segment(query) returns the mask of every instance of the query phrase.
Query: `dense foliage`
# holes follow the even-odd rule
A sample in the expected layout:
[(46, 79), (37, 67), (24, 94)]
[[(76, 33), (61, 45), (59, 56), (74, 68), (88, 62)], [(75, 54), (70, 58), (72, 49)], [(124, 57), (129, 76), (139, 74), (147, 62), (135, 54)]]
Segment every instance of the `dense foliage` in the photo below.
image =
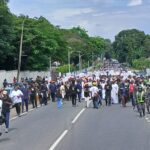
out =
[(145, 70), (146, 68), (150, 68), (150, 59), (142, 58), (138, 59), (137, 59), (133, 61), (133, 67), (136, 69), (141, 70)]
[(82, 65), (85, 66), (91, 65), (93, 60), (96, 60), (96, 58), (104, 56), (108, 59), (112, 57), (116, 58), (121, 62), (127, 62), (132, 65), (134, 62), (134, 66), (137, 59), (143, 58), (150, 57), (150, 35), (145, 35), (144, 31), (140, 31), (135, 29), (121, 31), (115, 38), (115, 40), (112, 44), (109, 39), (105, 39), (100, 37), (90, 37), (84, 29), (80, 27), (74, 27), (71, 29), (62, 29), (58, 26), (52, 25), (47, 19), (43, 17), (35, 18), (30, 18), (27, 16), (16, 16), (11, 13), (7, 5), (8, 0), (0, 0), (0, 69), (10, 70), (17, 69), (19, 53), (21, 30), (22, 26), (24, 27), (23, 42), (23, 48), (21, 70), (47, 70), (49, 67), (49, 63), (51, 57), (52, 62), (59, 61), (61, 65), (66, 67), (59, 68), (60, 70), (66, 68), (68, 61), (68, 53), (70, 53), (71, 63), (75, 68), (78, 68), (79, 58), (79, 53), (82, 59)]
[(150, 37), (149, 35), (145, 35), (145, 33), (136, 29), (131, 29), (133, 30), (125, 30), (120, 32), (115, 38), (115, 40), (113, 44), (114, 54), (117, 59), (121, 62), (127, 62), (132, 65), (133, 61), (137, 59), (150, 57)]

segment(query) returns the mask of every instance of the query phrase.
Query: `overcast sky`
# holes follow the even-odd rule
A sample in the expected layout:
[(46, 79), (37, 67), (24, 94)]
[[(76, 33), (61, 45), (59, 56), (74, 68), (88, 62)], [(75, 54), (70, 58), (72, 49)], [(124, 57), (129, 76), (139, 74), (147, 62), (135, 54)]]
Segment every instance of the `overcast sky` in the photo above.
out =
[(147, 34), (150, 34), (150, 0), (10, 0), (9, 5), (11, 12), (18, 15), (21, 14), (27, 15), (31, 17), (36, 17), (43, 16), (47, 18), (53, 25), (58, 25), (62, 28), (70, 28), (74, 26), (80, 26), (86, 29), (90, 36), (99, 36), (113, 40), (115, 35), (122, 30), (127, 29), (136, 28), (143, 31)]

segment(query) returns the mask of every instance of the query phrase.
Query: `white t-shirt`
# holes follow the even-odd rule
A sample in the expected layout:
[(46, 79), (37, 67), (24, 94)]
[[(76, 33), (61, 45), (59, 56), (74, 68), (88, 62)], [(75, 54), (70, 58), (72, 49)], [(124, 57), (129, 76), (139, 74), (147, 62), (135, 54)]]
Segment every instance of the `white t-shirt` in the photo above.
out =
[(94, 86), (90, 88), (90, 90), (92, 97), (94, 97), (96, 93), (97, 96), (98, 91), (99, 91), (97, 87), (95, 86)]
[(3, 104), (1, 99), (0, 101), (0, 115), (1, 117), (2, 109), (2, 104)]
[(10, 96), (13, 102), (13, 104), (14, 104), (22, 102), (22, 98), (21, 97), (23, 96), (23, 92), (22, 94), (21, 90), (17, 90), (16, 92), (15, 90), (13, 91), (12, 92)]

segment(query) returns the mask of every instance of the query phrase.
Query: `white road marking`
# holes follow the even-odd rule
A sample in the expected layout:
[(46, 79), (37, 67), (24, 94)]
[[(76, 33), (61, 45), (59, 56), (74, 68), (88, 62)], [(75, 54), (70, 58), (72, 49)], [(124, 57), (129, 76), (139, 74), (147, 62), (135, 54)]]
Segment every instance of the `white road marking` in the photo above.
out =
[(85, 110), (85, 108), (83, 108), (77, 115), (72, 122), (72, 124), (74, 124), (80, 116)]
[(60, 136), (54, 143), (50, 148), (49, 150), (54, 150), (56, 147), (64, 137), (67, 133), (68, 131), (69, 130), (65, 130)]

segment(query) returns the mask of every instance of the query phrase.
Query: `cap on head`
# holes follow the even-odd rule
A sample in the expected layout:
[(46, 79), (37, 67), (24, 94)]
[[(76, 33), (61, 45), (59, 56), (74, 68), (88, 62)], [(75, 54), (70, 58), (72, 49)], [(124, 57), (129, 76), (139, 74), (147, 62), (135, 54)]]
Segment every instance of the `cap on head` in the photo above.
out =
[(95, 82), (92, 83), (94, 87), (95, 86), (98, 84)]

